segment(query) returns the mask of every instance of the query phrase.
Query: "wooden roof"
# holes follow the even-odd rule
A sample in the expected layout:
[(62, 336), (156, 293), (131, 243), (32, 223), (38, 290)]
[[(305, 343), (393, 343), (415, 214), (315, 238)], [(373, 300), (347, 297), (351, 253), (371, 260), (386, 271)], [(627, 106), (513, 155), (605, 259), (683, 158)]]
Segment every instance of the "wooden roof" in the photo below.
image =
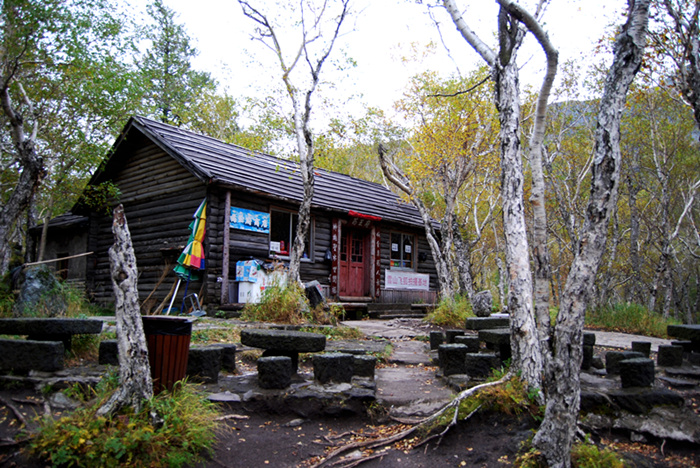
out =
[[(103, 172), (93, 177), (93, 182), (104, 180), (106, 174), (115, 169), (113, 158), (121, 143), (126, 141), (132, 129), (138, 130), (178, 161), (204, 183), (212, 183), (300, 204), (303, 195), (301, 179), (297, 163), (222, 142), (213, 138), (139, 116), (130, 119), (117, 142)], [(315, 169), (315, 192), (312, 204), (313, 208), (328, 210), (346, 214), (350, 211), (380, 217), (384, 220), (414, 226), (422, 226), (422, 221), (418, 211), (412, 205), (400, 200), (398, 196), (382, 185), (321, 169)]]

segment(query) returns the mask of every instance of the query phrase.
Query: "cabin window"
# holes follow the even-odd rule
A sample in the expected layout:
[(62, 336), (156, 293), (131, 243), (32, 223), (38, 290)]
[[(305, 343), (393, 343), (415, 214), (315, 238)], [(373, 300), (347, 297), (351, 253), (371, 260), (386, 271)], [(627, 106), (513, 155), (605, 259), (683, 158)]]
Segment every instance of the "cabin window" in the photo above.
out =
[(394, 269), (409, 269), (413, 270), (415, 265), (415, 236), (411, 234), (392, 232), (391, 234), (390, 249), (390, 266)]
[[(282, 257), (289, 257), (291, 248), (296, 237), (296, 231), (299, 218), (298, 214), (289, 211), (275, 210), (271, 210), (270, 219), (270, 254)], [(311, 255), (308, 253), (313, 251), (311, 242), (314, 225), (314, 221), (312, 217), (305, 243), (302, 259), (312, 260)]]

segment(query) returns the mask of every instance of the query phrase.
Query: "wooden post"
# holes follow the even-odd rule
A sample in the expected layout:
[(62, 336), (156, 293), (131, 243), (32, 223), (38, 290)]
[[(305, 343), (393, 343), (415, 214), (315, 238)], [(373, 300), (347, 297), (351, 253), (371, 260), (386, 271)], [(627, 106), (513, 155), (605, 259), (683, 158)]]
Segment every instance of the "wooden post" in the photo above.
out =
[(229, 245), (230, 239), (230, 224), (229, 220), (231, 208), (231, 191), (227, 189), (225, 196), (224, 220), (223, 225), (223, 248), (222, 271), (221, 279), (222, 278), (220, 301), (220, 304), (224, 304), (229, 303), (229, 273), (230, 249)]

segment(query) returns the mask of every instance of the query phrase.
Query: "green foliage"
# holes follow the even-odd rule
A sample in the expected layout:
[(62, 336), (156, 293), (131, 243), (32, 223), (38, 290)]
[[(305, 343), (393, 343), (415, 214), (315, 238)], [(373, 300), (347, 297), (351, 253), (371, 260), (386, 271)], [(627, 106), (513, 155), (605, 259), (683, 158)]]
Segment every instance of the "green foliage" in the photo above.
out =
[(176, 13), (160, 0), (154, 0), (148, 7), (148, 12), (154, 23), (146, 29), (146, 37), (152, 45), (138, 62), (139, 67), (142, 71), (147, 102), (151, 109), (151, 114), (164, 122), (178, 125), (187, 122), (187, 113), (206, 91), (212, 91), (216, 85), (209, 73), (194, 70), (191, 66), (191, 60), (198, 56), (198, 51), (190, 45), (190, 39), (183, 25), (176, 23)]
[(471, 303), (466, 295), (458, 295), (452, 298), (443, 298), (435, 309), (427, 315), (424, 320), (436, 325), (454, 327), (463, 327), (467, 317), (473, 316), (471, 308)]
[[(587, 434), (585, 440), (575, 443), (572, 448), (571, 455), (571, 465), (575, 468), (624, 468), (628, 465), (620, 455), (607, 447), (601, 448), (597, 445), (591, 442)], [(514, 462), (513, 466), (520, 468), (545, 468), (547, 465), (541, 453), (533, 448), (529, 448), (530, 449), (518, 456)], [(531, 440), (525, 446), (530, 447)]]
[(81, 196), (79, 203), (83, 206), (102, 214), (109, 215), (113, 206), (116, 206), (121, 195), (120, 189), (111, 181), (107, 181), (96, 185), (90, 185), (86, 186)]
[[(26, 305), (22, 310), (14, 311), (17, 314), (24, 317), (44, 317), (61, 316), (75, 318), (95, 315), (97, 308), (89, 302), (85, 296), (84, 292), (67, 283), (57, 282), (52, 290), (45, 293), (41, 296), (38, 302), (30, 307)], [(14, 307), (14, 298), (8, 295), (0, 299), (0, 312), (2, 317), (8, 317), (12, 316)], [(55, 304), (61, 304), (62, 312), (57, 314)]]
[(608, 330), (627, 333), (666, 338), (666, 329), (669, 324), (675, 324), (680, 323), (674, 319), (665, 319), (659, 314), (650, 311), (645, 307), (641, 305), (632, 303), (619, 303), (600, 307), (586, 312), (585, 322), (587, 326), (598, 327)]
[[(201, 453), (211, 451), (215, 440), (216, 420), (216, 411), (212, 403), (192, 385), (185, 383), (177, 384), (172, 392), (164, 392), (148, 401), (139, 414), (128, 413), (109, 418), (95, 416), (96, 411), (118, 385), (118, 378), (110, 377), (96, 389), (96, 399), (90, 404), (77, 410), (70, 415), (56, 420), (42, 422), (39, 432), (29, 447), (30, 452), (55, 466), (100, 467), (132, 466), (143, 467), (169, 467), (190, 466), (201, 460)], [(151, 423), (151, 412), (158, 414), (163, 420), (156, 428)], [(72, 396), (85, 395), (84, 389), (72, 389)]]
[(241, 314), (242, 320), (254, 321), (299, 324), (303, 323), (307, 320), (309, 308), (309, 303), (300, 284), (293, 282), (286, 285), (275, 282), (264, 289), (259, 303), (247, 303)]
[[(480, 392), (474, 398), (482, 408), (507, 415), (521, 415), (527, 413), (536, 418), (541, 417), (543, 408), (537, 405), (536, 398), (537, 392), (530, 390), (525, 382), (519, 378), (514, 377), (499, 385), (486, 388)], [(468, 406), (474, 405), (474, 402), (470, 403), (464, 403)], [(471, 398), (464, 400), (468, 402)]]

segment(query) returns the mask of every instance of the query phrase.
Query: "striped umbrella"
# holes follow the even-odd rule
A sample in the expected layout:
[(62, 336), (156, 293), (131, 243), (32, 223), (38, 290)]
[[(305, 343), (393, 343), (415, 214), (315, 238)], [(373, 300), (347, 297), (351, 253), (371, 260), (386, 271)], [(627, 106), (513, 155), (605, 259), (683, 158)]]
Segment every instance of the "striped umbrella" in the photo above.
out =
[(205, 266), (205, 258), (203, 244), (206, 227), (206, 211), (207, 201), (205, 198), (193, 215), (193, 220), (190, 225), (190, 235), (187, 245), (179, 257), (174, 270), (178, 277), (178, 282), (167, 312), (169, 314), (176, 295), (182, 280), (186, 279), (186, 284), (181, 311), (184, 307), (184, 299), (187, 295), (188, 284), (191, 279), (195, 280), (199, 279), (199, 271), (204, 270)]

